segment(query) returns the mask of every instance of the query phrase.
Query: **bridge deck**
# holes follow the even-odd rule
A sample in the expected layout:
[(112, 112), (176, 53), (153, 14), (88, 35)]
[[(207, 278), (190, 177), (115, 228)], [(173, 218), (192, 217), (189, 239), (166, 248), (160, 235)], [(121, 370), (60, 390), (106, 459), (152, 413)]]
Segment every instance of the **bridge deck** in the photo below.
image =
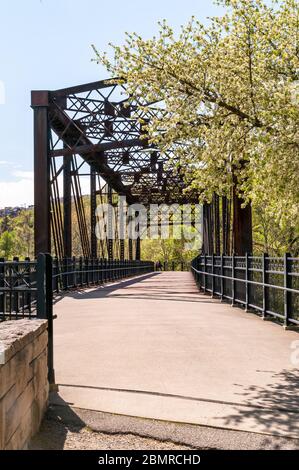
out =
[(191, 273), (157, 273), (87, 291), (68, 294), (55, 305), (55, 313), (59, 316), (55, 323), (55, 366), (60, 398), (53, 397), (83, 408), (172, 421), (195, 423), (211, 426), (299, 437), (299, 402), (298, 391), (299, 375), (298, 366), (291, 363), (292, 342), (299, 339), (298, 333), (283, 330), (280, 326), (270, 322), (263, 322), (256, 315), (247, 313), (198, 293)]

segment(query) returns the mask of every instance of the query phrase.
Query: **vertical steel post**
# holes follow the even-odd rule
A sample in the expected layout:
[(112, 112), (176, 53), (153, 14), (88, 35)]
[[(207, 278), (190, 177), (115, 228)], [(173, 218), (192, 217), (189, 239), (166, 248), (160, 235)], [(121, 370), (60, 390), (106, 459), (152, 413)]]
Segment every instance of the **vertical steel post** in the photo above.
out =
[(141, 258), (141, 241), (140, 237), (137, 237), (136, 242), (136, 254), (135, 259), (139, 261)]
[(53, 296), (52, 281), (53, 273), (52, 262), (52, 258), (50, 254), (45, 254), (45, 280), (46, 308), (48, 324), (48, 379), (50, 387), (53, 391), (55, 383), (54, 360), (53, 334)]
[(215, 289), (215, 278), (214, 276), (215, 272), (214, 268), (215, 264), (215, 257), (213, 253), (211, 257), (212, 266), (211, 270), (212, 274), (211, 279), (211, 296), (214, 297)]
[(108, 248), (108, 259), (109, 261), (113, 260), (114, 253), (113, 252), (113, 244), (114, 240), (113, 237), (116, 234), (112, 234), (113, 230), (113, 215), (114, 217), (113, 210), (113, 200), (112, 189), (110, 185), (108, 187), (108, 206), (109, 204), (108, 211), (108, 232), (107, 236), (108, 238), (107, 242)]
[(248, 203), (246, 207), (242, 207), (244, 201), (234, 190), (233, 203), (233, 235), (234, 243), (233, 250), (236, 255), (240, 256), (244, 256), (246, 252), (251, 253), (252, 251), (252, 214), (251, 205)]
[(37, 260), (37, 318), (48, 320), (48, 378), (50, 386), (53, 390), (55, 384), (54, 361), (53, 357), (54, 353), (53, 342), (53, 296), (52, 281), (53, 275), (52, 262), (52, 258), (50, 254), (39, 254)]
[(220, 270), (221, 278), (220, 276), (221, 290), (220, 289), (221, 296), (221, 301), (225, 300), (224, 299), (224, 277), (223, 279), (224, 273), (224, 257), (222, 253), (221, 258), (221, 265)]
[(215, 248), (215, 253), (218, 257), (220, 254), (221, 249), (220, 232), (220, 219), (219, 196), (216, 194), (214, 194), (213, 202), (214, 210), (214, 220)]
[(133, 259), (133, 242), (132, 238), (129, 238), (128, 242), (129, 246), (128, 250), (129, 252), (129, 261), (132, 261)]
[(227, 241), (229, 237), (228, 228), (227, 217), (228, 219), (228, 205), (226, 196), (223, 196), (221, 200), (222, 204), (221, 203), (222, 217), (222, 253), (226, 255), (229, 254), (228, 251), (228, 245)]
[(64, 229), (64, 257), (68, 258), (72, 258), (72, 207), (71, 184), (71, 156), (64, 156), (63, 161), (63, 207)]
[(231, 259), (232, 264), (231, 269), (231, 279), (232, 277), (231, 284), (232, 293), (231, 296), (231, 305), (234, 306), (235, 306), (235, 285), (236, 287), (235, 278), (235, 255), (233, 252)]
[(34, 111), (34, 222), (35, 252), (36, 256), (40, 253), (51, 252), (51, 247), (50, 192), (50, 170), (49, 147), (49, 134), (48, 117), (49, 95), (49, 91), (33, 91), (31, 97), (31, 105)]
[(245, 296), (245, 310), (247, 313), (249, 309), (250, 297), (249, 299), (250, 289), (250, 284), (247, 282), (250, 280), (249, 261), (249, 255), (250, 254), (246, 253), (245, 258), (245, 279), (246, 283)]
[(207, 286), (207, 262), (206, 258), (207, 256), (205, 253), (203, 257), (204, 259), (204, 285), (203, 289), (205, 293), (206, 292)]
[(123, 261), (124, 261), (125, 257), (125, 246), (124, 239), (121, 239), (120, 242), (120, 260)]
[(96, 173), (95, 169), (93, 165), (91, 165), (90, 170), (90, 213), (91, 233), (91, 237), (90, 235), (91, 243), (91, 257), (93, 258), (97, 258), (97, 248), (96, 225), (96, 210), (97, 206), (96, 183)]

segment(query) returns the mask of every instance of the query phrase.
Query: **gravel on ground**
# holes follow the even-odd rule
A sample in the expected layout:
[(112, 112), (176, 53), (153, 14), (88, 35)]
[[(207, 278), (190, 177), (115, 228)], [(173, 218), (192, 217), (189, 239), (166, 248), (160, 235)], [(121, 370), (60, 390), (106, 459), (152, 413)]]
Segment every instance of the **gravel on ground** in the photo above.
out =
[(29, 447), (33, 450), (57, 450), (61, 449), (68, 450), (210, 450), (214, 449), (231, 450), (299, 450), (299, 440), (255, 433), (251, 433), (178, 423), (152, 420), (79, 409), (68, 406), (52, 406), (48, 409), (39, 433), (33, 438)]

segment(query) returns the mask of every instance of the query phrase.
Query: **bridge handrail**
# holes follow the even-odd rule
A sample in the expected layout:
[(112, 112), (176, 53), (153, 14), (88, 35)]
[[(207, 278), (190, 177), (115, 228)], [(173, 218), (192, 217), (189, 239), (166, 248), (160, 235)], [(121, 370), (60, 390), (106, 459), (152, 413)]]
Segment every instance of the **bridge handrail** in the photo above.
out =
[(203, 292), (207, 292), (222, 299), (231, 301), (232, 305), (241, 306), (247, 310), (251, 310), (261, 313), (263, 319), (274, 318), (282, 320), (285, 327), (299, 325), (299, 258), (294, 258), (287, 253), (282, 257), (271, 257), (266, 254), (259, 256), (230, 256), (200, 255), (191, 262), (191, 269), (198, 286)]
[[(8, 261), (0, 257), (0, 321), (25, 318), (34, 318), (39, 316), (38, 307), (38, 297), (41, 286), (43, 285), (42, 278), (45, 274), (46, 265), (42, 254), (37, 259), (33, 260), (28, 259), (21, 261), (17, 258)], [(47, 255), (50, 262), (52, 295), (70, 289), (86, 287), (97, 285), (145, 273), (154, 271), (154, 263), (149, 261), (127, 260), (113, 260), (94, 258), (70, 258), (57, 259)]]

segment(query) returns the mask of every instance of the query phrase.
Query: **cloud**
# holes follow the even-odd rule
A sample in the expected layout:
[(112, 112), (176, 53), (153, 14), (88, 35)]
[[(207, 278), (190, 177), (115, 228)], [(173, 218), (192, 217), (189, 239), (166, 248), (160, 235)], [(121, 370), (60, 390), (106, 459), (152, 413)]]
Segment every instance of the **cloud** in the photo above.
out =
[(34, 173), (31, 171), (21, 171), (17, 170), (19, 171), (14, 171), (13, 174), (14, 177), (22, 179), (31, 180), (33, 184)]
[[(18, 171), (20, 170), (11, 172), (11, 176), (16, 179), (13, 181), (0, 181), (0, 208), (20, 206), (28, 206), (33, 204), (34, 200), (34, 173), (31, 171)], [(81, 184), (82, 194), (89, 194), (89, 177), (83, 176), (80, 178)], [(62, 176), (58, 177), (59, 191), (62, 198), (63, 193), (63, 187)]]
[(33, 204), (33, 193), (34, 195), (33, 178), (27, 177), (20, 178), (20, 179), (16, 181), (0, 181), (0, 208), (12, 206), (16, 206), (29, 205)]

